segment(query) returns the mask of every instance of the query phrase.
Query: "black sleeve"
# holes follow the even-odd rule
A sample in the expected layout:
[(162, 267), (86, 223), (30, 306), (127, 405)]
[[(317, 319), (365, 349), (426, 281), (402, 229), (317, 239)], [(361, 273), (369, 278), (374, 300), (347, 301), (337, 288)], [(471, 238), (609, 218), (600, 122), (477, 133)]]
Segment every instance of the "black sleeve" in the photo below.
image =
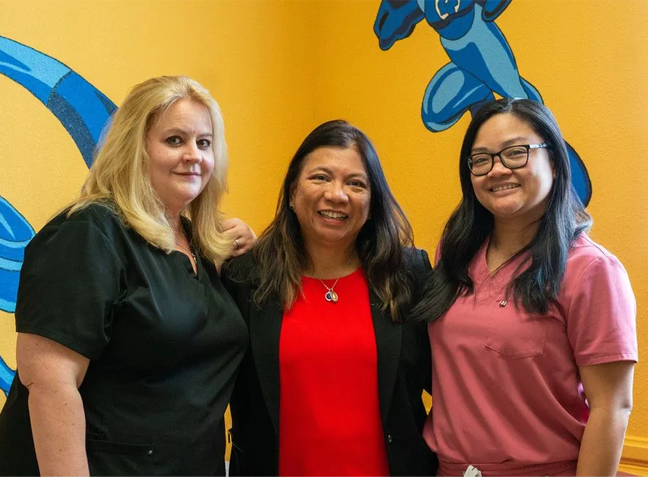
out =
[(421, 249), (415, 249), (415, 258), (412, 265), (413, 265), (412, 270), (415, 276), (415, 290), (414, 288), (415, 296), (419, 294), (424, 284), (427, 280), (432, 270), (432, 266), (426, 251)]
[[(423, 297), (426, 287), (425, 285), (431, 274), (434, 273), (427, 252), (421, 249), (413, 249), (414, 255), (411, 264), (411, 269), (414, 275), (414, 283), (412, 292), (413, 300), (412, 305), (415, 306)], [(417, 336), (420, 348), (423, 350), (423, 354), (427, 359), (421, 363), (421, 375), (423, 379), (422, 387), (431, 395), (431, 354), (430, 343), (427, 328), (427, 323), (414, 319), (417, 329)]]
[(123, 265), (108, 237), (91, 221), (67, 220), (60, 225), (48, 225), (38, 233), (26, 248), (24, 262), (21, 272), (15, 316), (17, 332), (36, 334), (53, 340), (90, 359), (97, 359), (110, 340), (113, 311), (120, 297), (120, 285), (125, 276)]
[(241, 256), (228, 260), (224, 265), (221, 274), (221, 282), (232, 298), (238, 307), (245, 321), (249, 326), (249, 307), (252, 306), (251, 301), (251, 295), (253, 284), (253, 274), (254, 262), (251, 250)]

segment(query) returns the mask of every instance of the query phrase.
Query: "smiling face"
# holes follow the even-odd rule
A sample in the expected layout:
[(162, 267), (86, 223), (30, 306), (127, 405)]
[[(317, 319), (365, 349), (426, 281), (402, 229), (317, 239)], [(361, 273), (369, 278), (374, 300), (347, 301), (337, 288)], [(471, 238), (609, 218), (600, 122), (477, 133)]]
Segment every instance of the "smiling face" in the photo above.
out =
[(175, 216), (201, 193), (211, 177), (214, 168), (213, 133), (211, 117), (207, 107), (190, 99), (182, 99), (177, 101), (155, 121), (146, 138), (146, 148), (149, 158), (148, 167), (152, 186), (170, 214)]
[(312, 250), (315, 246), (336, 247), (344, 251), (352, 247), (369, 214), (371, 195), (368, 175), (360, 154), (355, 148), (320, 147), (312, 152), (305, 158), (299, 175), (292, 189), (291, 204), (298, 220), (307, 250)]
[[(547, 148), (530, 149), (528, 164), (520, 169), (511, 170), (502, 165), (500, 159), (496, 157), (494, 167), (487, 175), (476, 177), (471, 174), (471, 181), (477, 200), (494, 215), (495, 221), (519, 221), (521, 225), (526, 225), (540, 218), (544, 214), (554, 178), (554, 172)], [(510, 112), (495, 115), (483, 123), (476, 134), (471, 154), (482, 152), (494, 153), (513, 145), (544, 143), (544, 139), (536, 133), (530, 125)]]

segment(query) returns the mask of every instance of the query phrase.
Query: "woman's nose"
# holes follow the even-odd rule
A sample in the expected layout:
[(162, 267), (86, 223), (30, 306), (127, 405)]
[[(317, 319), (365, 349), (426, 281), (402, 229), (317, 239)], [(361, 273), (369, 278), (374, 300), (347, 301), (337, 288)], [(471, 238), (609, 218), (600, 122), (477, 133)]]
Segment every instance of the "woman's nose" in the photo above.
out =
[(492, 169), (487, 175), (492, 176), (507, 175), (511, 173), (511, 169), (510, 169), (503, 164), (500, 157), (496, 156), (493, 160), (494, 160)]
[(332, 182), (329, 187), (325, 194), (325, 199), (336, 202), (348, 202), (348, 196), (344, 188), (343, 184), (339, 184)]
[(187, 143), (187, 144), (183, 152), (183, 160), (190, 162), (200, 162), (202, 158), (201, 151), (196, 144), (191, 143)]

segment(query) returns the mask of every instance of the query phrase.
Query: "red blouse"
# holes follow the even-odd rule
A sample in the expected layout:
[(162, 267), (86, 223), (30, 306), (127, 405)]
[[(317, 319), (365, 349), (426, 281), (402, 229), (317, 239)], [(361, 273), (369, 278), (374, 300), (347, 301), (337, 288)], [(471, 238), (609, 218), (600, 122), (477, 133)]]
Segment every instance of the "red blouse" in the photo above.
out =
[[(326, 288), (316, 279), (302, 277), (303, 293), (290, 310), (284, 313), (280, 341), (280, 407), (279, 440), (279, 475), (287, 476), (304, 475), (389, 475), (389, 470), (380, 415), (378, 393), (377, 352), (366, 279), (363, 270), (359, 269), (350, 275), (340, 278), (334, 289), (340, 300), (336, 303), (325, 301)], [(330, 288), (335, 280), (324, 280)]]

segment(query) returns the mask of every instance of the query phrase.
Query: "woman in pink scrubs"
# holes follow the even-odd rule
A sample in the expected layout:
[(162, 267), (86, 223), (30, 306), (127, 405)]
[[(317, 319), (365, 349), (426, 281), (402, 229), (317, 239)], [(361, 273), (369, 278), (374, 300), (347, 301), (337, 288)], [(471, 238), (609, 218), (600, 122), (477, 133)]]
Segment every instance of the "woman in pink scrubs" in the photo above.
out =
[(566, 145), (553, 115), (544, 105), (530, 100), (503, 99), (486, 105), (474, 116), (465, 136), (460, 157), (461, 203), (449, 219), (437, 255), (436, 271), (421, 310), (430, 321), (429, 330), (433, 362), (433, 408), (423, 431), (427, 443), (440, 457), (440, 475), (584, 475), (615, 475), (632, 404), (633, 367), (637, 359), (636, 304), (626, 271), (616, 257), (587, 236), (592, 220), (572, 189)]

